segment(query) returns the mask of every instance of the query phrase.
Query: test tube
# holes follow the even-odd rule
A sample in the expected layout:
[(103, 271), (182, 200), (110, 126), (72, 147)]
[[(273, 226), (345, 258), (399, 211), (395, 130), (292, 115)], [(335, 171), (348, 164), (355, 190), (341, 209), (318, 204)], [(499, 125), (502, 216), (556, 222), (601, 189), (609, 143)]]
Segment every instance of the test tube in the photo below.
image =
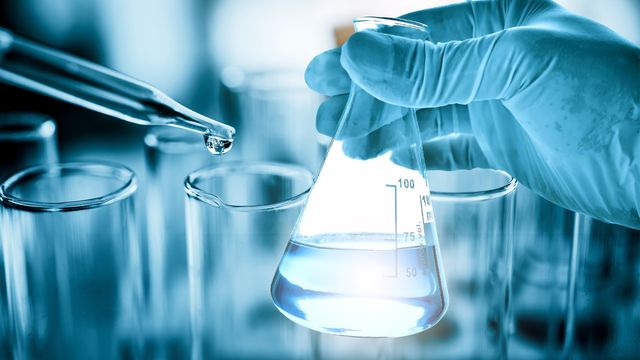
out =
[(294, 324), (278, 312), (271, 300), (270, 285), (273, 273), (304, 203), (313, 179), (311, 173), (304, 168), (288, 164), (260, 162), (233, 162), (192, 172), (185, 181), (186, 201), (186, 215), (191, 306), (192, 358), (229, 358), (244, 359), (267, 358), (305, 358), (309, 357), (310, 331)]
[(512, 320), (509, 347), (510, 354), (516, 357), (545, 358), (558, 356), (596, 358), (602, 357), (627, 358), (639, 352), (637, 331), (640, 317), (637, 296), (640, 283), (638, 276), (638, 264), (640, 257), (640, 231), (598, 221), (590, 217), (561, 208), (538, 196), (523, 186), (518, 192), (518, 208), (516, 214), (516, 236), (512, 282)]
[[(56, 125), (52, 118), (44, 114), (25, 112), (0, 113), (0, 182), (19, 170), (33, 165), (52, 164), (56, 162), (58, 157), (56, 142)], [(11, 335), (8, 308), (2, 245), (0, 241), (0, 358), (12, 359)], [(0, 218), (0, 228), (4, 227)]]
[(570, 265), (574, 270), (574, 276), (567, 281), (569, 294), (566, 318), (567, 326), (564, 353), (571, 357), (630, 359), (640, 355), (640, 231), (617, 225), (605, 223), (584, 215), (577, 214), (574, 237), (576, 241), (576, 256)]
[(136, 180), (132, 171), (122, 166), (103, 163), (68, 163), (28, 168), (7, 179), (0, 187), (3, 226), (0, 230), (5, 255), (11, 320), (15, 334), (14, 349), (16, 358), (57, 358), (76, 359), (132, 357), (138, 352), (140, 281), (139, 249), (134, 220), (134, 205), (133, 196), (136, 190)]
[(559, 207), (538, 196), (526, 187), (521, 187), (518, 192), (518, 204), (516, 214), (516, 239), (514, 248), (513, 295), (513, 333), (510, 339), (509, 347), (512, 355), (519, 357), (542, 358), (554, 356), (562, 351), (565, 343), (566, 316), (569, 280), (571, 273), (570, 266), (572, 255), (576, 256), (574, 233), (575, 213)]
[[(146, 287), (145, 298), (145, 352), (154, 359), (171, 358), (188, 358), (190, 342), (189, 333), (189, 306), (187, 252), (185, 225), (183, 182), (187, 175), (193, 171), (224, 159), (212, 156), (202, 147), (200, 135), (168, 127), (151, 128), (145, 137), (145, 160), (147, 172), (146, 187), (146, 225), (147, 233), (143, 244), (144, 270)], [(232, 156), (233, 153), (224, 156)]]
[(254, 161), (272, 161), (302, 165), (316, 174), (324, 153), (319, 141), (319, 136), (314, 128), (316, 111), (322, 98), (307, 88), (302, 75), (304, 71), (282, 70), (246, 74), (243, 85), (237, 90), (241, 121), (236, 142), (243, 159)]
[(508, 336), (498, 328), (508, 324), (509, 310), (508, 305), (513, 239), (514, 216), (517, 181), (508, 174), (497, 170), (476, 169), (451, 171), (427, 171), (439, 241), (449, 293), (449, 308), (443, 319), (431, 329), (415, 335), (396, 339), (364, 339), (329, 336), (322, 334), (315, 337), (316, 352), (324, 359), (374, 359), (383, 358), (428, 359), (495, 358), (506, 357)]

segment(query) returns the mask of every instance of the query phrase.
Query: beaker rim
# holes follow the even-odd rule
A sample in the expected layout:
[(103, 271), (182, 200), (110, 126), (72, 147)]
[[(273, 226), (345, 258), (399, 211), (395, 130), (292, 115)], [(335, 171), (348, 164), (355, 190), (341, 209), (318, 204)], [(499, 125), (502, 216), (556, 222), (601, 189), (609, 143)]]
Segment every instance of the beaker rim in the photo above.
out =
[[(137, 190), (137, 180), (134, 172), (127, 167), (116, 163), (104, 161), (93, 161), (91, 162), (73, 162), (34, 166), (22, 170), (10, 177), (0, 185), (0, 202), (8, 207), (35, 212), (51, 212), (74, 211), (96, 208), (114, 203), (129, 197)], [(77, 175), (82, 174), (86, 176), (102, 177), (119, 181), (119, 185), (114, 185), (112, 190), (98, 196), (90, 196), (79, 200), (59, 201), (46, 201), (30, 200), (12, 193), (17, 185), (45, 176)]]
[[(301, 202), (305, 201), (313, 183), (314, 179), (313, 174), (306, 168), (298, 165), (275, 162), (257, 161), (232, 161), (203, 168), (190, 173), (184, 180), (184, 189), (188, 196), (193, 196), (198, 200), (213, 206), (224, 208), (225, 210), (242, 212), (263, 211), (267, 211), (284, 209), (299, 205)], [(238, 172), (256, 174), (260, 174), (277, 175), (285, 177), (301, 176), (308, 180), (309, 185), (304, 188), (306, 189), (283, 200), (267, 204), (231, 204), (225, 201), (219, 196), (212, 193), (201, 188), (196, 184), (198, 180), (207, 179), (217, 176), (228, 174), (236, 173)]]
[(56, 125), (52, 117), (41, 113), (33, 112), (9, 112), (0, 114), (1, 121), (0, 122), (0, 140), (34, 140), (48, 138), (55, 134), (56, 129)]
[[(476, 170), (482, 170), (498, 174), (506, 180), (500, 185), (481, 190), (456, 192), (457, 191), (438, 191), (431, 188), (430, 189), (431, 198), (435, 200), (442, 200), (460, 202), (471, 202), (488, 200), (504, 196), (516, 190), (518, 183), (516, 178), (504, 171), (492, 169), (473, 169)], [(468, 171), (470, 170), (455, 170), (446, 172), (455, 172)], [(427, 178), (430, 171), (428, 169), (427, 174)]]
[(416, 21), (406, 19), (402, 18), (386, 17), (380, 16), (363, 16), (354, 19), (353, 22), (354, 24), (360, 22), (373, 22), (382, 24), (387, 25), (395, 25), (414, 28), (415, 29), (430, 32), (429, 26), (423, 23)]

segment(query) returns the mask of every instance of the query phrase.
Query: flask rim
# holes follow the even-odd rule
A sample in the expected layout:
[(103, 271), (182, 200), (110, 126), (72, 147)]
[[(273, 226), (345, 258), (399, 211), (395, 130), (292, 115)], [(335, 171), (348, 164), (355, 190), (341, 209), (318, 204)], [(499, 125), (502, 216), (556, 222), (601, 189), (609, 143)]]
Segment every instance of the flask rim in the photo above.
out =
[(369, 22), (383, 25), (392, 26), (398, 26), (409, 27), (418, 30), (429, 32), (429, 26), (420, 22), (415, 21), (401, 18), (388, 17), (376, 16), (363, 16), (354, 19), (353, 21), (354, 25), (361, 22)]

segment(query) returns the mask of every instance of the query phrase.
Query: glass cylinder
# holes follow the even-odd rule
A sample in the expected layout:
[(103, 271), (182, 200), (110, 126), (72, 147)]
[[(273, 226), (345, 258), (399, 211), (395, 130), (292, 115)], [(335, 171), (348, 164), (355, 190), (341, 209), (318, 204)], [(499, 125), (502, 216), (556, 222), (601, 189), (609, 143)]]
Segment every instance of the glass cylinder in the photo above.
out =
[[(9, 113), (0, 113), (0, 183), (5, 179), (19, 170), (35, 165), (52, 164), (56, 162), (58, 158), (56, 142), (56, 124), (49, 116), (37, 113), (19, 112), (11, 112)], [(10, 326), (4, 268), (4, 258), (0, 241), (0, 358), (11, 358), (12, 351)], [(4, 227), (0, 216), (0, 228)]]
[(574, 274), (568, 280), (568, 303), (566, 315), (566, 342), (564, 350), (568, 357), (579, 358), (602, 358), (625, 359), (637, 358), (640, 353), (640, 230), (631, 229), (618, 225), (605, 223), (581, 214), (576, 214), (576, 256), (571, 264)]
[(561, 208), (538, 196), (523, 186), (518, 192), (518, 209), (516, 215), (516, 235), (512, 284), (512, 317), (509, 351), (512, 356), (540, 359), (558, 356), (573, 358), (632, 358), (639, 352), (640, 304), (638, 295), (640, 291), (640, 231), (601, 222), (590, 217)]
[(450, 295), (450, 310), (443, 320), (451, 331), (447, 345), (441, 356), (453, 358), (493, 358), (506, 357), (507, 333), (500, 328), (508, 326), (510, 289), (517, 181), (510, 175), (501, 171), (484, 169), (450, 171), (428, 171), (436, 220), (447, 277)]
[(233, 151), (240, 151), (243, 160), (256, 161), (273, 161), (301, 165), (315, 173), (320, 165), (322, 153), (317, 133), (315, 129), (315, 113), (321, 100), (320, 96), (307, 88), (302, 75), (303, 71), (281, 69), (243, 75), (243, 82), (237, 91), (241, 122), (238, 127), (237, 148)]
[(142, 245), (143, 254), (145, 293), (145, 352), (148, 356), (156, 359), (169, 358), (188, 358), (190, 352), (187, 247), (185, 227), (183, 182), (189, 173), (200, 168), (225, 160), (228, 155), (224, 157), (213, 157), (202, 145), (202, 139), (200, 135), (169, 127), (151, 128), (145, 137), (145, 160), (147, 172), (146, 185), (146, 235)]
[(571, 266), (571, 259), (576, 256), (574, 233), (575, 213), (557, 206), (540, 197), (524, 186), (518, 190), (518, 204), (516, 214), (516, 235), (514, 249), (514, 263), (512, 280), (513, 298), (512, 336), (510, 338), (509, 349), (512, 356), (532, 358), (548, 358), (563, 351), (565, 342), (566, 320), (569, 280), (572, 275)]
[(122, 166), (99, 163), (69, 163), (25, 169), (8, 179), (0, 186), (3, 226), (0, 234), (5, 252), (10, 310), (15, 337), (14, 347), (17, 358), (65, 358), (69, 359), (112, 358), (134, 355), (138, 348), (140, 283), (139, 278), (140, 271), (138, 242), (134, 220), (134, 194), (136, 190), (136, 180), (132, 171)]
[(440, 243), (440, 248), (446, 272), (450, 307), (441, 321), (428, 331), (406, 337), (393, 339), (368, 339), (332, 336), (321, 334), (316, 337), (316, 350), (322, 359), (377, 359), (381, 358), (422, 359), (465, 359), (506, 357), (505, 349), (507, 338), (498, 327), (508, 323), (506, 319), (509, 315), (508, 305), (515, 205), (517, 181), (508, 174), (497, 170), (477, 169), (452, 171), (427, 171)]
[(271, 275), (305, 200), (312, 181), (312, 174), (302, 167), (276, 163), (252, 162), (235, 162), (199, 170), (190, 174), (185, 181), (189, 274), (190, 284), (192, 351), (192, 358), (235, 358), (239, 359), (308, 357), (309, 333), (284, 319), (272, 305), (269, 290)]

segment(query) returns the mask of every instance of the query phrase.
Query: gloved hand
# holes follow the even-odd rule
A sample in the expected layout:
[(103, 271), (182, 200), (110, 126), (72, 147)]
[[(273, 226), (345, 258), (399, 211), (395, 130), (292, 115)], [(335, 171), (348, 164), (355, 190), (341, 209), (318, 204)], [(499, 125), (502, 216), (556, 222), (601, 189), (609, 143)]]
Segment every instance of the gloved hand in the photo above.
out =
[(640, 229), (640, 48), (600, 24), (573, 14), (551, 1), (540, 0), (474, 1), (407, 14), (402, 17), (430, 25), (433, 43), (369, 31), (354, 33), (342, 48), (330, 50), (317, 56), (308, 66), (305, 77), (311, 88), (329, 97), (321, 106), (317, 115), (317, 129), (324, 134), (333, 135), (347, 99), (351, 81), (378, 99), (392, 104), (416, 108), (428, 168), (463, 169), (486, 167), (504, 170), (541, 196), (563, 207), (609, 222)]

